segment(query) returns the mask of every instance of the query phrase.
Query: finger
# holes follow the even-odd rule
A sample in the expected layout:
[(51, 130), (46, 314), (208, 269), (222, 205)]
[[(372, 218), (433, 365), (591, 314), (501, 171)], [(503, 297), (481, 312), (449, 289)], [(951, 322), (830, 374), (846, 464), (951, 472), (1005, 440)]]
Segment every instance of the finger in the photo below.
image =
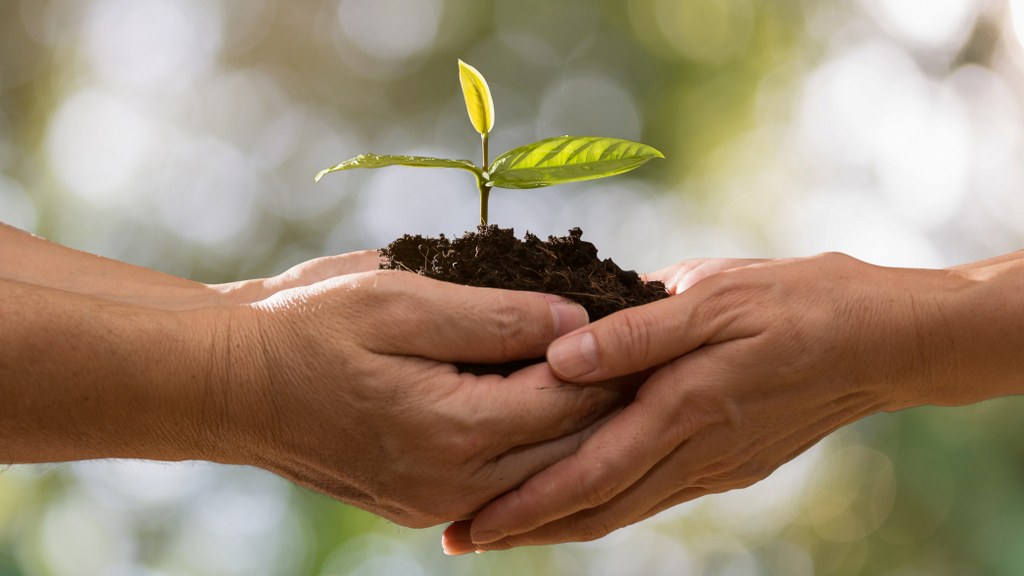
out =
[(706, 418), (709, 412), (701, 410), (680, 411), (679, 406), (685, 403), (685, 395), (680, 395), (674, 380), (677, 375), (671, 366), (651, 377), (638, 394), (636, 399), (596, 432), (575, 454), (546, 469), (526, 482), (518, 489), (494, 501), (478, 515), (473, 524), (472, 539), (477, 545), (497, 541), (512, 535), (525, 533), (556, 520), (586, 509), (598, 507), (613, 499), (632, 485), (696, 431), (708, 425)]
[(574, 541), (589, 541), (604, 537), (615, 530), (641, 521), (672, 507), (705, 495), (715, 494), (748, 487), (768, 477), (780, 466), (806, 451), (838, 427), (832, 416), (808, 422), (797, 428), (772, 438), (763, 445), (751, 444), (751, 439), (764, 436), (734, 427), (709, 429), (688, 439), (635, 483), (601, 506), (582, 510), (524, 533), (510, 535), (497, 542), (479, 545), (477, 549), (488, 550), (533, 545), (544, 545)]
[(364, 313), (376, 315), (380, 320), (363, 333), (369, 349), (382, 353), (420, 356), (446, 362), (500, 363), (514, 360), (543, 357), (546, 347), (554, 338), (586, 324), (589, 320), (586, 311), (579, 305), (560, 297), (537, 293), (462, 286), (430, 279), (407, 272), (381, 271), (364, 277), (360, 286)]
[(265, 283), (270, 293), (285, 289), (301, 286), (307, 286), (333, 277), (375, 270), (379, 267), (380, 258), (377, 250), (365, 250), (355, 252), (318, 258), (297, 264), (278, 276), (267, 279)]
[[(480, 545), (470, 543), (478, 550), (501, 550), (515, 547), (589, 541), (605, 537), (613, 531), (647, 519), (665, 510), (701, 497), (747, 487), (768, 477), (774, 469), (761, 471), (752, 477), (744, 471), (744, 462), (728, 461), (721, 457), (727, 447), (738, 442), (734, 435), (712, 434), (693, 437), (656, 466), (639, 481), (607, 503), (599, 507), (580, 511), (570, 516), (558, 519), (525, 533), (508, 536), (499, 541)], [(820, 436), (802, 444), (778, 462), (785, 463), (820, 441)], [(452, 547), (460, 549), (467, 547), (459, 532), (453, 535)], [(801, 432), (773, 443), (779, 445), (792, 445), (794, 438), (803, 438)]]
[(605, 536), (618, 529), (647, 519), (667, 509), (713, 493), (701, 487), (686, 488), (667, 498), (650, 510), (628, 521), (609, 520), (605, 518), (605, 509), (583, 511), (570, 517), (553, 522), (530, 532), (505, 538), (495, 542), (479, 545), (473, 543), (471, 539), (467, 540), (464, 535), (468, 527), (462, 526), (450, 526), (451, 533), (446, 532), (442, 545), (446, 554), (452, 555), (508, 549), (526, 546), (534, 546), (591, 541)]
[(461, 400), (475, 416), (473, 426), (482, 438), (494, 438), (491, 456), (497, 460), (496, 468), (500, 473), (505, 459), (515, 461), (515, 451), (576, 433), (632, 401), (636, 392), (636, 385), (626, 381), (618, 381), (589, 386), (579, 386), (565, 383), (557, 379), (546, 365), (542, 363), (520, 370), (506, 378), (495, 376), (478, 377), (466, 374), (460, 393), (469, 396)]
[(486, 544), (535, 530), (539, 527), (583, 510), (603, 504), (637, 480), (668, 450), (663, 446), (638, 452), (636, 447), (640, 442), (632, 432), (643, 418), (643, 411), (634, 403), (627, 407), (602, 429), (597, 432), (578, 452), (542, 471), (525, 482), (522, 486), (493, 502), (481, 511), (473, 523), (471, 538), (476, 545)]
[(677, 294), (682, 292), (695, 285), (702, 280), (719, 273), (728, 270), (765, 262), (766, 261), (762, 259), (709, 258), (701, 259), (687, 260), (659, 270), (645, 274), (644, 278), (649, 281), (654, 280), (663, 282), (670, 293)]
[(632, 484), (613, 498), (598, 506), (581, 510), (570, 515), (558, 518), (524, 533), (507, 535), (498, 542), (474, 544), (480, 550), (506, 549), (514, 547), (590, 541), (602, 538), (616, 530), (643, 520), (669, 507), (706, 494), (725, 491), (739, 486), (716, 481), (708, 482), (705, 477), (716, 474), (724, 464), (720, 455), (724, 436), (712, 433), (695, 436), (684, 442)]
[(601, 506), (585, 509), (555, 520), (524, 533), (509, 535), (496, 542), (474, 545), (480, 550), (506, 549), (513, 547), (543, 545), (571, 542), (583, 542), (597, 540), (619, 529), (643, 520), (667, 508), (707, 494), (722, 492), (741, 486), (728, 486), (719, 482), (704, 482), (699, 476), (720, 462), (714, 450), (720, 441), (716, 439), (695, 438), (679, 447), (634, 484)]
[[(553, 439), (520, 446), (501, 455), (487, 472), (487, 476), (479, 478), (493, 488), (492, 494), (505, 492), (514, 489), (543, 470), (577, 452), (583, 444), (619, 411), (609, 413), (579, 430)], [(588, 417), (584, 422), (593, 419)]]
[(674, 507), (715, 493), (714, 491), (706, 487), (700, 486), (691, 487), (685, 488), (663, 500), (650, 509), (638, 518), (635, 522), (640, 522), (648, 519), (664, 511)]
[(308, 286), (336, 277), (374, 270), (379, 267), (379, 256), (376, 250), (367, 250), (319, 258), (298, 264), (278, 275), (268, 278), (249, 280), (216, 285), (211, 285), (216, 289), (233, 294), (235, 299), (248, 303), (260, 301), (286, 290)]
[(445, 554), (451, 556), (466, 554), (477, 550), (470, 537), (471, 520), (462, 520), (450, 524), (445, 530), (442, 535), (442, 548)]
[(705, 345), (756, 335), (762, 330), (762, 317), (748, 313), (752, 290), (760, 290), (760, 286), (727, 273), (696, 285), (682, 294), (618, 312), (556, 340), (547, 350), (547, 360), (556, 374), (562, 379), (575, 382), (595, 382), (656, 367)]

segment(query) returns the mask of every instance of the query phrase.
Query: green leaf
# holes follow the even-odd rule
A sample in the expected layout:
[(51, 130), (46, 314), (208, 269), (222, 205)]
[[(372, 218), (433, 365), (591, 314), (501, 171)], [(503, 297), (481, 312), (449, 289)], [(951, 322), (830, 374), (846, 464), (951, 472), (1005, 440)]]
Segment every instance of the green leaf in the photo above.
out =
[(520, 189), (541, 187), (556, 184), (588, 180), (620, 174), (634, 169), (654, 158), (665, 158), (661, 152), (645, 144), (614, 138), (582, 136), (561, 136), (547, 139), (513, 149), (496, 158), (489, 167), (489, 186)]
[(473, 126), (482, 136), (490, 132), (494, 124), (494, 105), (492, 96), (487, 83), (483, 76), (473, 67), (460, 60), (458, 60), (460, 81), (469, 117)]
[(314, 179), (317, 183), (324, 176), (330, 173), (345, 170), (363, 168), (378, 168), (397, 165), (419, 167), (459, 168), (473, 172), (479, 179), (482, 175), (480, 170), (470, 160), (456, 160), (418, 156), (362, 154), (361, 155), (320, 171)]

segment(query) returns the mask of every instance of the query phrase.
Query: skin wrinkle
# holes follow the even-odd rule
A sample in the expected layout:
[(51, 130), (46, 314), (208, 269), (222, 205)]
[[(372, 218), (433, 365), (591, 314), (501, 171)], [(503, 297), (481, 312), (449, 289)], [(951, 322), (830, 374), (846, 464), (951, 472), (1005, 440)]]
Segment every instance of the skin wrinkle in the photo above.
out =
[(914, 292), (907, 290), (906, 297), (909, 313), (907, 321), (913, 333), (912, 343), (913, 355), (916, 369), (912, 370), (923, 375), (922, 380), (926, 382), (935, 381), (934, 374), (935, 366), (929, 361), (928, 346), (931, 342), (931, 337), (924, 325), (924, 314), (917, 309), (921, 306)]
[[(935, 343), (936, 347), (941, 350), (940, 356), (944, 361), (941, 366), (933, 369), (933, 373), (944, 368), (942, 376), (927, 382), (944, 381), (962, 382), (966, 380), (963, 375), (960, 356), (948, 310), (942, 301), (934, 300), (932, 304), (932, 316), (936, 321), (931, 332), (931, 341)], [(935, 395), (934, 384), (929, 387), (933, 390), (929, 395)]]
[[(269, 367), (274, 365), (271, 340), (278, 338), (277, 334), (272, 338), (265, 323), (257, 321), (254, 332), (257, 345), (250, 350), (256, 355), (256, 365), (260, 367), (257, 381), (266, 382), (265, 386), (259, 386), (250, 392), (250, 396), (261, 409), (253, 431), (257, 446), (268, 444), (272, 446), (281, 446), (285, 443), (282, 437), (283, 428), (282, 423), (287, 421), (287, 416), (281, 398), (273, 388), (277, 380)], [(235, 388), (242, 388), (244, 384), (236, 381)], [(235, 373), (233, 361), (230, 368), (232, 377)]]
[[(202, 436), (202, 430), (205, 426), (214, 403), (209, 400), (213, 393), (211, 389), (214, 382), (226, 379), (227, 375), (218, 369), (216, 359), (223, 354), (230, 354), (222, 351), (221, 341), (230, 338), (221, 335), (225, 329), (219, 324), (215, 324), (211, 331), (214, 335), (210, 339), (206, 354), (202, 356), (201, 369), (202, 377), (198, 380), (207, 385), (201, 385), (199, 410), (202, 415), (197, 423), (197, 428), (194, 432), (197, 438)], [(217, 451), (217, 445), (225, 443), (226, 438), (220, 433), (206, 437), (208, 457), (214, 460), (220, 460), (225, 458)], [(227, 430), (227, 415), (224, 415), (224, 420), (218, 430), (222, 431)], [(225, 409), (232, 404), (228, 401), (224, 403)], [(230, 356), (225, 364), (230, 367)]]
[(364, 507), (371, 507), (375, 510), (396, 513), (402, 511), (402, 507), (396, 503), (387, 503), (379, 497), (373, 496), (375, 482), (379, 482), (382, 477), (371, 478), (372, 474), (355, 468), (348, 462), (326, 463), (319, 459), (306, 456), (294, 450), (288, 450), (275, 456), (270, 469), (276, 473), (298, 479), (300, 483), (312, 490), (327, 494), (334, 498)]
[[(238, 388), (234, 386), (217, 386), (213, 384), (222, 378), (231, 381), (230, 372), (233, 366), (233, 330), (232, 321), (229, 317), (224, 325), (217, 323), (213, 325), (214, 336), (207, 339), (211, 342), (202, 370), (206, 377), (200, 380), (201, 384), (197, 393), (199, 415), (196, 428), (193, 432), (197, 439), (197, 443), (206, 445), (205, 451), (211, 459), (221, 459), (220, 447), (230, 442), (227, 432), (229, 430), (232, 408), (235, 404), (230, 393)], [(219, 372), (216, 367), (216, 358), (221, 349), (225, 359), (225, 372)], [(217, 344), (223, 337), (226, 341), (226, 345), (221, 347)]]
[(317, 470), (319, 466), (313, 465), (309, 462), (300, 462), (291, 467), (281, 466), (276, 466), (275, 473), (309, 489), (315, 492), (327, 494), (333, 498), (354, 504), (378, 514), (402, 517), (408, 516), (408, 512), (401, 507), (381, 502), (365, 490), (359, 488), (348, 482), (341, 482), (334, 479), (333, 471)]

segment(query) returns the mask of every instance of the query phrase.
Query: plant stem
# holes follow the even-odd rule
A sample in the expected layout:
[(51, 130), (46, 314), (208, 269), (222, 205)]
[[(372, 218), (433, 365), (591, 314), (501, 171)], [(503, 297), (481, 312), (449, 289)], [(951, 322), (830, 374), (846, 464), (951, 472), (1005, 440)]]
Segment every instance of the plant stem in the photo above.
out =
[[(480, 226), (487, 226), (488, 222), (488, 203), (491, 186), (486, 184), (488, 177), (478, 180), (480, 195)], [(482, 164), (481, 168), (485, 175), (488, 169), (488, 154), (489, 134), (485, 132), (481, 134), (482, 146)]]
[(484, 184), (479, 187), (480, 193), (480, 226), (487, 226), (488, 222), (488, 200), (491, 187)]

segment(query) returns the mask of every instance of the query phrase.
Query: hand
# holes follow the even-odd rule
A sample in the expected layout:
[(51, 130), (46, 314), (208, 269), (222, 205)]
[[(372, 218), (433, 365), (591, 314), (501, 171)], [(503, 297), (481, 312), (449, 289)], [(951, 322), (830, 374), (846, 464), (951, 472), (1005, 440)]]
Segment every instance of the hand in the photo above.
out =
[(379, 256), (377, 250), (364, 250), (344, 254), (321, 257), (300, 263), (273, 277), (218, 284), (202, 285), (203, 289), (214, 294), (206, 296), (205, 305), (222, 305), (249, 304), (268, 299), (279, 291), (309, 286), (333, 277), (376, 270), (379, 265)]
[(444, 534), (447, 553), (595, 539), (680, 503), (705, 495), (745, 487), (758, 481), (841, 426), (881, 410), (893, 410), (925, 402), (952, 403), (972, 400), (955, 389), (958, 379), (959, 319), (968, 318), (956, 298), (967, 291), (970, 281), (952, 272), (877, 268), (838, 254), (774, 262), (716, 260), (687, 262), (650, 275), (665, 282), (675, 297), (615, 314), (558, 340), (548, 351), (548, 360), (558, 376), (573, 382), (593, 382), (645, 370), (652, 370), (633, 402), (590, 437), (573, 457), (563, 460), (486, 507), (473, 521), (454, 523)]
[[(484, 504), (576, 450), (585, 437), (584, 429), (624, 402), (619, 388), (567, 386), (552, 375), (546, 364), (534, 365), (507, 377), (460, 374), (451, 362), (491, 363), (541, 357), (551, 339), (587, 323), (583, 308), (552, 296), (457, 286), (402, 272), (378, 271), (330, 278), (314, 284), (279, 291), (240, 314), (218, 323), (235, 328), (230, 338), (243, 356), (223, 371), (235, 374), (217, 390), (225, 396), (213, 413), (225, 423), (215, 460), (257, 465), (320, 492), (348, 502), (406, 526), (421, 527), (469, 517)], [(238, 375), (240, 366), (259, 366), (259, 370)]]
[(378, 269), (379, 257), (376, 250), (366, 250), (317, 258), (298, 264), (276, 276), (218, 284), (205, 284), (114, 261), (107, 261), (109, 269), (88, 269), (88, 274), (77, 273), (74, 283), (75, 291), (87, 295), (154, 309), (177, 311), (195, 310), (208, 307), (250, 304), (268, 298), (279, 291), (311, 285), (332, 277)]
[(53, 243), (4, 224), (0, 222), (0, 279), (57, 289), (90, 297), (158, 310), (178, 311), (193, 310), (207, 307), (246, 304), (267, 298), (279, 290), (312, 284), (332, 276), (372, 270), (378, 267), (377, 251), (370, 250), (314, 259), (295, 266), (283, 273), (270, 278), (210, 285), (86, 253)]
[(142, 458), (171, 461), (197, 459), (261, 466), (302, 484), (413, 527), (467, 517), (482, 505), (578, 448), (591, 424), (624, 402), (618, 389), (565, 386), (541, 363), (508, 378), (462, 375), (451, 362), (503, 362), (541, 357), (553, 338), (586, 323), (586, 312), (577, 305), (544, 295), (466, 288), (394, 271), (353, 272), (377, 268), (377, 254), (368, 252), (324, 258), (305, 263), (273, 278), (210, 287), (60, 247), (12, 229), (0, 229), (0, 288), (0, 317), (5, 318), (0, 340), (0, 416), (8, 424), (0, 435), (0, 464), (108, 458)]

